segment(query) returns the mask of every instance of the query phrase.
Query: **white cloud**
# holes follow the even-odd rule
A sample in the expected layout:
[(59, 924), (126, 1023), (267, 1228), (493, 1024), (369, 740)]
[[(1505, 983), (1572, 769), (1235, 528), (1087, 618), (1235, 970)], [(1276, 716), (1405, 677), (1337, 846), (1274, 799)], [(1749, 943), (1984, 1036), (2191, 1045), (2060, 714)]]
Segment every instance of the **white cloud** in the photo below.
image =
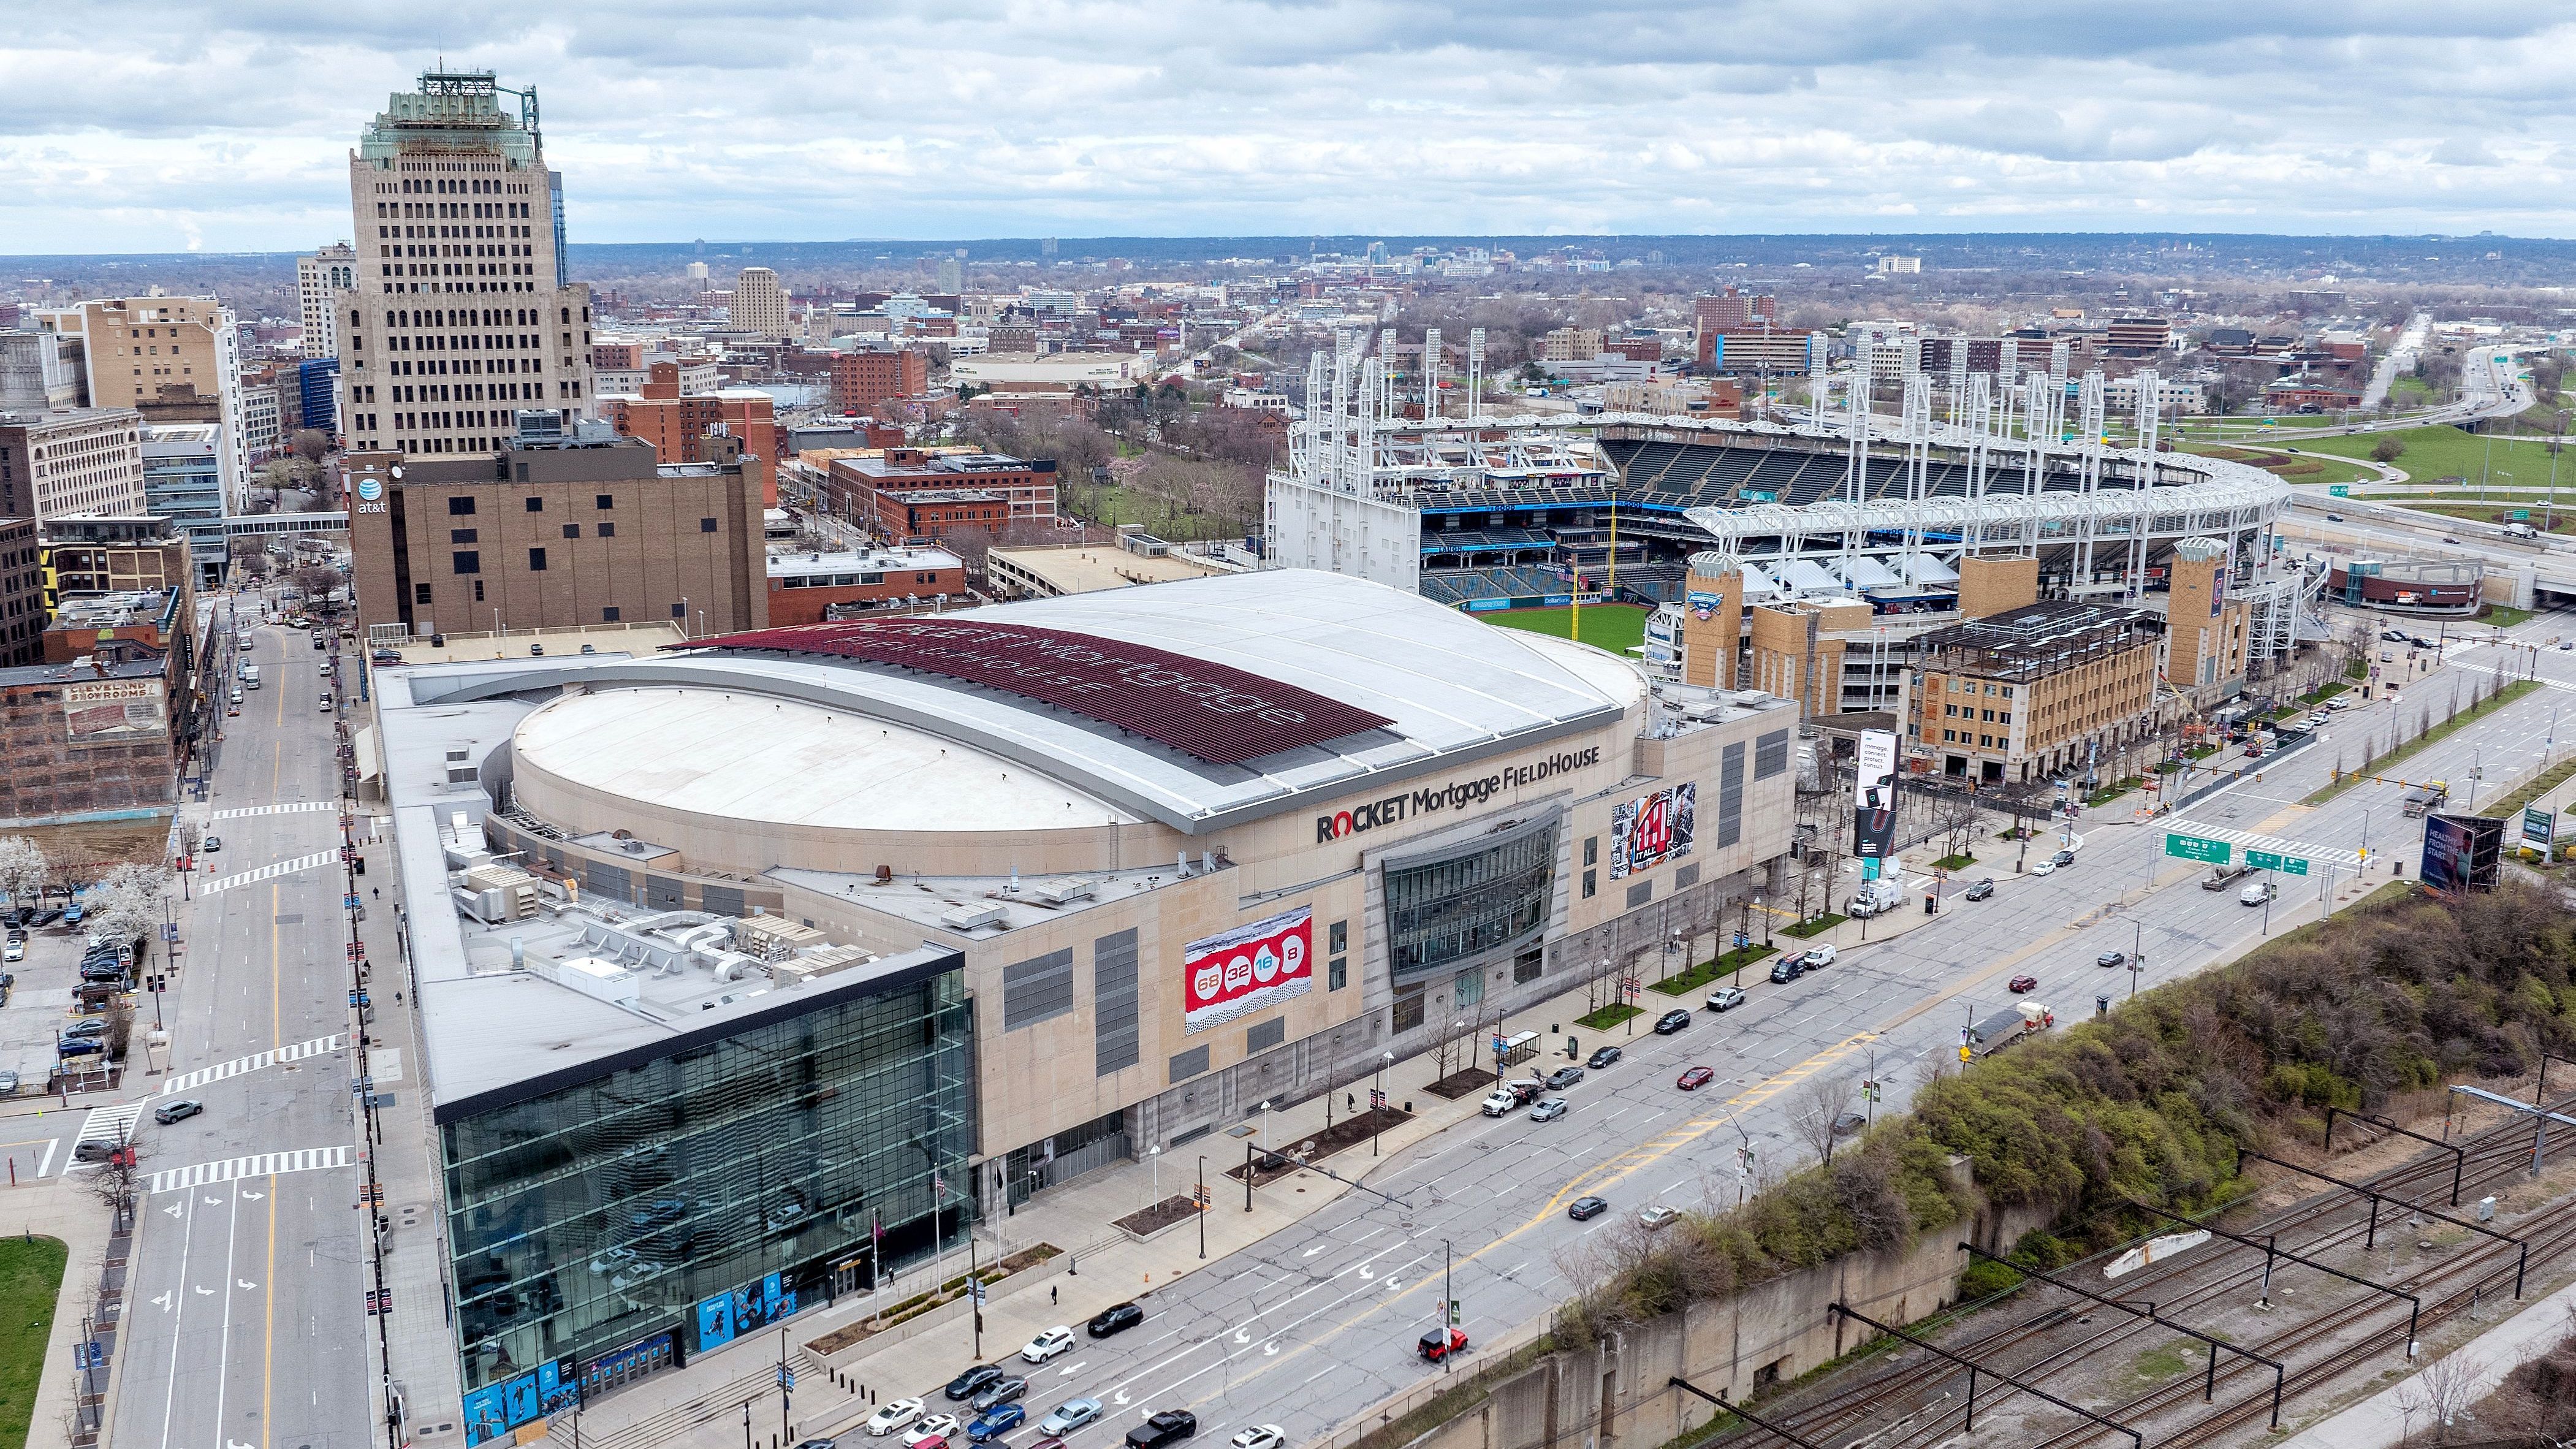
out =
[(570, 222), (578, 240), (1204, 234), (1784, 231), (2035, 228), (2576, 234), (2575, 165), (2557, 143), (2576, 108), (2576, 30), (2547, 5), (2384, 3), (2170, 4), (2135, 13), (2021, 0), (1901, 7), (1864, 0), (1698, 4), (1497, 0), (1468, 8), (1413, 0), (889, 0), (863, 7), (785, 0), (578, 0), (549, 6), (458, 0), (432, 7), (261, 0), (189, 7), (162, 0), (76, 1), (19, 15), (0, 45), (0, 252), (297, 248), (347, 233), (345, 154), (368, 116), (426, 65), (486, 66), (542, 92), (550, 161), (567, 174)]

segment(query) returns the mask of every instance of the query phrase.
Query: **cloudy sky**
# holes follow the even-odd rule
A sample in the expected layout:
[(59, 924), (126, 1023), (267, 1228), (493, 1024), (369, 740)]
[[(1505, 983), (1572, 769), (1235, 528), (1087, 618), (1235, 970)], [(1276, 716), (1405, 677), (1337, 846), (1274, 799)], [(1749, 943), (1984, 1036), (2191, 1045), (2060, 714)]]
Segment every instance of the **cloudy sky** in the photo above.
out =
[(2482, 0), (2100, 4), (1893, 0), (1678, 4), (1665, 0), (1342, 0), (621, 0), (458, 0), (392, 5), (369, 0), (24, 0), (0, 32), (0, 253), (300, 249), (349, 233), (345, 155), (362, 123), (427, 65), (488, 67), (541, 91), (549, 159), (567, 174), (569, 221), (577, 241), (1175, 234), (2141, 230), (2576, 235), (2576, 4)]

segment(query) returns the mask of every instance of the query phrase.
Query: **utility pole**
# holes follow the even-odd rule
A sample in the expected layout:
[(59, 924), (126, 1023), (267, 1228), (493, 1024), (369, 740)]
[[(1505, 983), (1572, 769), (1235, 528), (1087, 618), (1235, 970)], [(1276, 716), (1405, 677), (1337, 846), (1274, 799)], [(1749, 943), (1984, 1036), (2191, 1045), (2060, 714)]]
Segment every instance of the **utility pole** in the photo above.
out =
[[(1442, 1329), (1444, 1345), (1449, 1342), (1451, 1334), (1458, 1325), (1461, 1317), (1452, 1289), (1452, 1254), (1450, 1240), (1443, 1238), (1444, 1251)], [(1444, 1346), (1442, 1361), (1445, 1373), (1451, 1365), (1455, 1356)]]
[(982, 1297), (981, 1286), (977, 1273), (973, 1227), (970, 1222), (968, 1228), (969, 1272), (966, 1279), (973, 1336), (973, 1352), (975, 1361), (981, 1362)]
[(1199, 1258), (1203, 1261), (1206, 1257), (1206, 1224), (1210, 1203), (1205, 1181), (1206, 1154), (1201, 1154), (1198, 1159), (1198, 1168), (1194, 1196), (1199, 1222)]

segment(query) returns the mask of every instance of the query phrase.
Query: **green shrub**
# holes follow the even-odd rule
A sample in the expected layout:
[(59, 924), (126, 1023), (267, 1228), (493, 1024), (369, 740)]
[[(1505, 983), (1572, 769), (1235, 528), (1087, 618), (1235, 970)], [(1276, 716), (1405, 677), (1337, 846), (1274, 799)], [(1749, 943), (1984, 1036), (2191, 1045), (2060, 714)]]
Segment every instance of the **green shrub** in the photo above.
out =
[(2018, 1285), (2023, 1279), (2023, 1275), (2011, 1267), (1993, 1260), (1980, 1258), (1975, 1260), (1962, 1274), (1959, 1281), (1959, 1297), (1963, 1300), (1977, 1300), (2005, 1291)]

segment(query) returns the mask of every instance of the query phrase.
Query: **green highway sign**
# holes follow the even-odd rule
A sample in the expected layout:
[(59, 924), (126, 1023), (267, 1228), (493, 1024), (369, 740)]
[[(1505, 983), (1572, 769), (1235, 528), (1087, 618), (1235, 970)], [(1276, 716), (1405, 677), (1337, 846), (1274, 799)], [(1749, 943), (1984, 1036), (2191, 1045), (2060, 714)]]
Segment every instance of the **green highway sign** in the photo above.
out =
[(2229, 843), (2218, 840), (2168, 833), (2164, 852), (2169, 856), (2205, 863), (2223, 865), (2230, 862), (2232, 851)]
[(2514, 509), (2509, 512), (2509, 517), (2512, 521), (2527, 522), (2531, 516), (2528, 509)]
[(2290, 875), (2304, 876), (2309, 873), (2309, 861), (2300, 857), (2283, 855), (2250, 848), (2246, 852), (2245, 858), (2247, 865), (2254, 869), (2267, 870)]
[(2330, 496), (2341, 498), (2350, 496), (2349, 485), (2337, 484), (2329, 487)]

